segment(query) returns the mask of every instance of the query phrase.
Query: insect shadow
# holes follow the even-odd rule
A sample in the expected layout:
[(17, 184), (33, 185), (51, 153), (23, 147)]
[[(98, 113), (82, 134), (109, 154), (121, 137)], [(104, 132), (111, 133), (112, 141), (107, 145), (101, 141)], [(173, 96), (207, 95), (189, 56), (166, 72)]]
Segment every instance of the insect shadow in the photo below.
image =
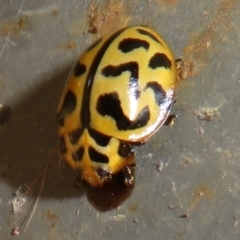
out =
[[(22, 186), (21, 191), (30, 190), (32, 196), (37, 198), (44, 178), (44, 187), (40, 198), (58, 198), (82, 196), (84, 190), (72, 188), (74, 180), (77, 176), (78, 172), (75, 172), (63, 163), (56, 151), (57, 137), (57, 129), (58, 127), (56, 115), (56, 111), (59, 99), (71, 67), (70, 64), (54, 75), (47, 74), (37, 81), (33, 82), (40, 82), (40, 86), (35, 83), (34, 87), (29, 87), (27, 92), (23, 93), (20, 99), (15, 104), (10, 105), (12, 114), (8, 121), (0, 126), (0, 179), (8, 184), (15, 190)], [(47, 172), (45, 170), (47, 164)]]

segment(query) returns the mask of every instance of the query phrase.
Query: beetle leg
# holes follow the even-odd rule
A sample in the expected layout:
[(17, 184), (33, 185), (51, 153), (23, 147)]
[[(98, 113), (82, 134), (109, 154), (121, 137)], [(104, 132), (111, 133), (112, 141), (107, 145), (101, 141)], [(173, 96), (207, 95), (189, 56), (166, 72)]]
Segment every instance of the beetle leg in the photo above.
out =
[(125, 177), (124, 180), (125, 185), (129, 186), (133, 186), (134, 182), (133, 169), (134, 171), (135, 165), (134, 163), (133, 165), (131, 165), (125, 166), (123, 170), (124, 176)]
[(74, 180), (73, 185), (74, 188), (78, 189), (82, 187), (82, 181), (81, 177), (76, 177), (78, 178)]
[(169, 115), (166, 119), (163, 125), (165, 126), (169, 126), (173, 125), (176, 121), (177, 119), (177, 115), (171, 114), (173, 115)]

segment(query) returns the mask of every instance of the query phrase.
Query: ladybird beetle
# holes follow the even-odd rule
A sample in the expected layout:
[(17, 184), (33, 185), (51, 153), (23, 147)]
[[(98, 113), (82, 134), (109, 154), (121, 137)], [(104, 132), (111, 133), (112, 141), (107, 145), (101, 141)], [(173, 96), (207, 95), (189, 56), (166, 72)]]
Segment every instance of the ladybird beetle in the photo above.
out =
[(111, 181), (112, 177), (123, 170), (125, 184), (132, 184), (133, 178), (131, 170), (134, 165), (134, 158), (135, 152), (132, 146), (145, 143), (164, 123), (169, 114), (170, 110), (175, 99), (175, 89), (177, 76), (176, 65), (173, 54), (161, 36), (151, 28), (143, 26), (134, 26), (121, 29), (100, 38), (94, 43), (82, 54), (72, 70), (60, 101), (57, 113), (59, 125), (60, 152), (73, 169), (79, 170), (81, 179), (94, 187), (102, 187), (106, 181)]

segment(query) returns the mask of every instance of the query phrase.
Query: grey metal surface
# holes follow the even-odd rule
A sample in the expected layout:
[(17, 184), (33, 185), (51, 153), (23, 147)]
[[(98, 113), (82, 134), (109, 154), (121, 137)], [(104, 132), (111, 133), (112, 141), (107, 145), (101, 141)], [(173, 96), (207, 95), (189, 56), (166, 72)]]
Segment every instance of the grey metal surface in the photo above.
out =
[[(240, 155), (239, 144), (240, 114), (239, 110), (240, 68), (240, 0), (218, 0), (204, 1), (178, 0), (97, 1), (97, 9), (89, 8), (91, 1), (36, 1), (22, 0), (14, 1), (0, 0), (0, 103), (10, 105), (12, 112), (10, 119), (0, 126), (0, 240), (13, 239), (11, 233), (14, 228), (19, 227), (19, 239), (45, 240), (50, 239), (125, 239), (240, 239), (239, 223), (240, 219)], [(98, 212), (88, 202), (82, 191), (73, 188), (72, 183), (78, 174), (65, 165), (59, 165), (59, 156), (53, 153), (57, 140), (56, 109), (68, 72), (80, 53), (100, 34), (108, 30), (128, 24), (145, 24), (153, 27), (160, 32), (169, 43), (176, 57), (183, 57), (185, 62), (182, 74), (184, 79), (179, 82), (177, 100), (172, 112), (178, 115), (178, 120), (172, 127), (164, 127), (145, 145), (137, 149), (136, 185), (132, 195), (117, 209), (103, 213)], [(40, 192), (40, 198), (28, 228), (24, 231), (34, 203)], [(86, 31), (95, 26), (98, 32), (96, 36)], [(45, 165), (50, 160), (49, 168), (45, 171)]]

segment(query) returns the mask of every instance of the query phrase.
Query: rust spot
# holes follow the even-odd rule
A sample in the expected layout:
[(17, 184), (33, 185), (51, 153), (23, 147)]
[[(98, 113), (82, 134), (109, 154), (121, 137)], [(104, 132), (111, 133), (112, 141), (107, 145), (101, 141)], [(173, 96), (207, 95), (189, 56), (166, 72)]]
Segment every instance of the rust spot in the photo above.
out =
[(1, 25), (1, 35), (3, 36), (7, 36), (11, 35), (15, 36), (19, 35), (21, 31), (26, 30), (27, 26), (27, 18), (21, 18), (15, 21), (13, 21), (11, 20), (6, 22)]
[(67, 49), (71, 50), (76, 48), (77, 44), (76, 41), (69, 41), (69, 42), (59, 46), (60, 49)]
[(137, 210), (138, 206), (137, 204), (132, 204), (129, 208), (130, 213), (131, 212), (135, 212)]
[(48, 220), (53, 221), (51, 220), (56, 220), (60, 217), (59, 216), (55, 214), (55, 213), (50, 210), (48, 210), (44, 213), (44, 217)]
[(118, 28), (126, 26), (130, 18), (127, 13), (127, 7), (125, 6), (125, 2), (121, 1), (119, 1), (107, 0), (105, 6), (101, 8), (101, 6), (99, 6), (93, 2), (90, 5), (88, 11), (89, 23), (88, 32), (94, 34), (98, 33), (98, 35), (101, 35), (109, 31), (109, 30)]
[(55, 8), (52, 12), (52, 14), (54, 17), (58, 16), (58, 10), (56, 9)]
[[(225, 33), (231, 29), (232, 23), (230, 23), (230, 16), (231, 12), (236, 4), (237, 4), (237, 0), (223, 0), (215, 16), (210, 24), (206, 28), (201, 31), (196, 32), (192, 33), (189, 40), (189, 44), (184, 48), (183, 53), (184, 64), (184, 68), (183, 79), (187, 78), (192, 77), (199, 73), (207, 63), (210, 51), (213, 51), (215, 44), (218, 40), (222, 41), (226, 40)], [(203, 14), (208, 14), (204, 12)]]
[(147, 0), (148, 3), (157, 4), (158, 4), (159, 8), (158, 6), (157, 12), (161, 11), (162, 12), (169, 11), (169, 7), (170, 8), (174, 9), (176, 4), (180, 2), (180, 0), (160, 0), (162, 1), (156, 0)]
[(178, 3), (180, 0), (168, 0), (168, 3), (173, 5)]
[(193, 195), (194, 197), (191, 205), (191, 209), (196, 208), (203, 199), (208, 199), (212, 200), (214, 195), (213, 189), (212, 191), (208, 186), (204, 185), (200, 185), (193, 191)]
[(67, 43), (67, 48), (70, 49), (75, 49), (76, 47), (76, 42), (75, 41), (71, 41)]
[(25, 20), (21, 18), (18, 22), (18, 25), (19, 29), (22, 29), (20, 30), (25, 29), (26, 25), (25, 21), (23, 21)]

